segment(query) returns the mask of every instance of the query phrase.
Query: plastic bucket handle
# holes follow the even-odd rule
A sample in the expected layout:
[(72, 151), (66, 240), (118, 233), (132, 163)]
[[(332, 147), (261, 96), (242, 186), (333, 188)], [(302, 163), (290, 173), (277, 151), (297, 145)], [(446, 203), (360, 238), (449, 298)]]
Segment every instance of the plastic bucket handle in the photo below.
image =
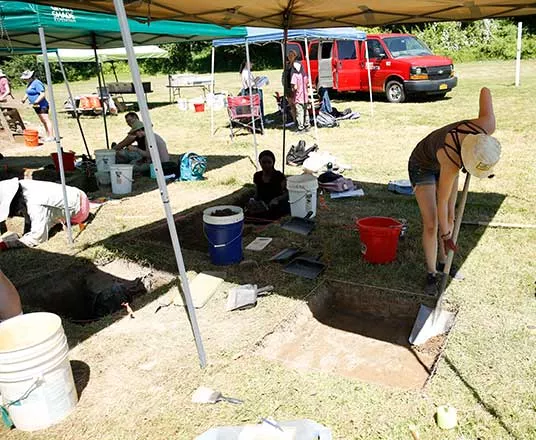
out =
[(244, 226), (243, 223), (240, 231), (236, 237), (225, 243), (221, 244), (214, 244), (209, 238), (205, 231), (204, 229), (203, 231), (205, 236), (210, 245), (215, 248), (220, 248), (225, 247), (231, 244), (237, 240), (242, 236), (244, 230)]
[(120, 177), (122, 175), (124, 178), (132, 183), (135, 181), (127, 176), (126, 174), (119, 170), (115, 170), (116, 177)]

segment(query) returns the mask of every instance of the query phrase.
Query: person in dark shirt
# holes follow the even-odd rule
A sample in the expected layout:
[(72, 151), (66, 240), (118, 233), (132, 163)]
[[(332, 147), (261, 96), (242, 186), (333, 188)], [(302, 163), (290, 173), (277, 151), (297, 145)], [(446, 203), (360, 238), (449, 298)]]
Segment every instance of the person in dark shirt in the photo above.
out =
[(274, 168), (275, 162), (275, 156), (270, 150), (264, 150), (259, 155), (259, 160), (262, 170), (255, 173), (253, 178), (256, 188), (256, 193), (254, 199), (250, 201), (248, 210), (252, 215), (265, 218), (275, 219), (287, 214), (291, 211), (288, 201), (288, 192), (286, 188), (286, 178), (284, 174)]
[[(442, 272), (446, 261), (446, 254), (449, 249), (456, 251), (456, 247), (452, 240), (455, 202), (458, 190), (458, 176), (460, 169), (480, 178), (492, 176), (494, 166), (499, 161), (501, 148), (499, 142), (491, 136), (496, 126), (490, 89), (483, 87), (480, 92), (478, 118), (455, 122), (435, 130), (418, 143), (409, 158), (408, 169), (410, 180), (414, 190), (423, 221), (423, 245), (428, 274), (426, 280), (425, 293), (436, 296), (438, 280), (437, 271)], [(450, 275), (456, 278), (457, 272), (456, 268), (451, 268)]]

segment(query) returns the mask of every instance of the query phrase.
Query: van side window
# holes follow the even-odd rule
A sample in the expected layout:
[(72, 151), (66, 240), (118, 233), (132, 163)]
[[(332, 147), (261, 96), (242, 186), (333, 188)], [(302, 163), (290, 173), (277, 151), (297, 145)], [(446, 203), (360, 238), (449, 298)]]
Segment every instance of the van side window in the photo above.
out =
[(321, 46), (321, 58), (324, 59), (330, 59), (331, 57), (332, 42), (323, 42)]
[(312, 43), (310, 47), (310, 51), (309, 56), (311, 60), (316, 60), (318, 56), (318, 49), (319, 43)]
[(367, 40), (368, 52), (369, 59), (370, 58), (378, 58), (382, 56), (386, 56), (385, 50), (384, 50), (382, 45), (381, 44), (378, 40)]
[(356, 59), (356, 47), (354, 41), (340, 40), (335, 43), (337, 44), (338, 58), (340, 60), (345, 60)]

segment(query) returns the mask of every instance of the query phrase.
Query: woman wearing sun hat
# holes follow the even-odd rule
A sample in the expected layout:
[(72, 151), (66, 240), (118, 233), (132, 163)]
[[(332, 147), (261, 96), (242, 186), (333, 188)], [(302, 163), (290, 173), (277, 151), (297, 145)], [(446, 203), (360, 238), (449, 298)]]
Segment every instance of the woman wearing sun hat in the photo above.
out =
[(27, 99), (33, 107), (40, 120), (44, 126), (46, 131), (46, 135), (45, 142), (54, 141), (52, 126), (50, 119), (48, 115), (49, 109), (49, 104), (46, 97), (44, 84), (40, 80), (35, 77), (34, 71), (30, 70), (25, 70), (22, 74), (20, 78), (28, 84), (26, 90), (25, 96), (21, 103), (25, 103)]
[[(446, 259), (448, 249), (457, 250), (452, 238), (455, 205), (458, 188), (458, 176), (460, 169), (468, 172), (473, 176), (481, 178), (492, 177), (493, 169), (500, 157), (501, 148), (499, 142), (491, 136), (495, 129), (495, 118), (490, 90), (484, 86), (480, 92), (478, 117), (470, 120), (463, 120), (449, 124), (432, 132), (418, 143), (410, 156), (408, 166), (409, 175), (423, 220), (423, 245), (427, 268), (425, 293), (432, 295), (437, 294), (438, 273), (443, 271)], [(449, 272), (454, 278), (463, 279), (453, 266)]]

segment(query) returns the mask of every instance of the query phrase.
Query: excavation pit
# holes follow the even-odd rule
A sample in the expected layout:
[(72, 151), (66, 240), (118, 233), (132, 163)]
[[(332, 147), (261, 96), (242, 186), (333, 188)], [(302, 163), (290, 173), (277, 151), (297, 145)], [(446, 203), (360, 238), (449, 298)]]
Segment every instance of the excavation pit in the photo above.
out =
[(281, 361), (286, 366), (297, 369), (316, 370), (397, 388), (410, 389), (422, 389), (433, 375), (438, 361), (446, 345), (448, 335), (444, 334), (428, 340), (426, 344), (416, 347), (410, 346), (408, 339), (421, 303), (433, 307), (435, 300), (425, 296), (338, 281), (327, 280), (308, 297), (308, 301), (297, 308), (291, 316), (279, 325), (277, 329), (263, 340), (259, 349), (261, 355), (269, 359)]

